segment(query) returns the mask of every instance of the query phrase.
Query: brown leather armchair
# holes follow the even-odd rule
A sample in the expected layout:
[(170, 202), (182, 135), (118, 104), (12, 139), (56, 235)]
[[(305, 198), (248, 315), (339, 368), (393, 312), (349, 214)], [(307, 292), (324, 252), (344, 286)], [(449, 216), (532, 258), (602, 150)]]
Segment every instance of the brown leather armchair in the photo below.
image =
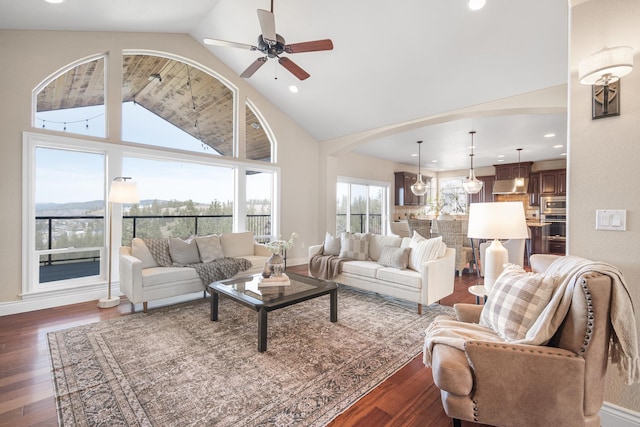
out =
[[(609, 340), (611, 331), (610, 320), (611, 280), (607, 275), (592, 274), (580, 276), (574, 289), (569, 312), (551, 341), (545, 346), (539, 346), (477, 341), (467, 341), (463, 351), (438, 343), (432, 349), (432, 365), (434, 382), (441, 391), (441, 400), (447, 415), (454, 419), (453, 426), (460, 426), (460, 419), (495, 426), (600, 426), (599, 411), (604, 399), (605, 377), (608, 361)], [(477, 323), (482, 309), (481, 305), (457, 304), (455, 308), (458, 321)], [(556, 257), (552, 255), (531, 255), (532, 271), (543, 272)]]

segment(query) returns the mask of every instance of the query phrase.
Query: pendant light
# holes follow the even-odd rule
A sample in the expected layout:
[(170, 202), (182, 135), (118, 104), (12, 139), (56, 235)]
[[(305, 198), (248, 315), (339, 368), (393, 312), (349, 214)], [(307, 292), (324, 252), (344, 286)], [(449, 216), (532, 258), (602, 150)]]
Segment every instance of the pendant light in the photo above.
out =
[(424, 196), (428, 189), (427, 184), (424, 183), (422, 179), (420, 162), (421, 156), (421, 152), (420, 148), (423, 141), (417, 141), (418, 146), (419, 150), (418, 157), (418, 170), (417, 179), (415, 183), (411, 185), (411, 190), (414, 195), (419, 196)]
[(524, 185), (524, 177), (521, 177), (521, 169), (520, 154), (522, 150), (522, 148), (517, 148), (518, 154), (518, 171), (517, 176), (515, 179), (516, 187), (523, 187)]
[(471, 139), (470, 167), (469, 177), (463, 184), (464, 191), (469, 194), (477, 194), (482, 190), (483, 186), (483, 182), (476, 178), (474, 169), (473, 165), (474, 149), (474, 137), (475, 131), (470, 131)]

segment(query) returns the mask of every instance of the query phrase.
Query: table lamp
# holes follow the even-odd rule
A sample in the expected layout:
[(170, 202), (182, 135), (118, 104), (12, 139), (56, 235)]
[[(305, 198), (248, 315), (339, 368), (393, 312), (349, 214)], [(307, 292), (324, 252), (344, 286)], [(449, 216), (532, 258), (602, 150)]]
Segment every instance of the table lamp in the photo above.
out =
[(493, 239), (492, 243), (488, 246), (485, 253), (484, 280), (484, 285), (487, 291), (490, 291), (497, 278), (504, 269), (504, 264), (508, 263), (508, 252), (499, 240), (514, 239), (528, 239), (528, 233), (523, 204), (522, 202), (493, 202), (491, 203), (474, 203), (470, 204), (469, 214), (468, 237), (475, 239)]
[(119, 296), (112, 297), (111, 291), (112, 285), (112, 238), (113, 232), (112, 228), (113, 224), (113, 203), (139, 203), (139, 197), (136, 183), (132, 181), (126, 181), (132, 179), (129, 177), (115, 177), (112, 183), (109, 194), (109, 230), (108, 253), (108, 296), (99, 300), (98, 305), (99, 308), (107, 308), (117, 306), (120, 301)]

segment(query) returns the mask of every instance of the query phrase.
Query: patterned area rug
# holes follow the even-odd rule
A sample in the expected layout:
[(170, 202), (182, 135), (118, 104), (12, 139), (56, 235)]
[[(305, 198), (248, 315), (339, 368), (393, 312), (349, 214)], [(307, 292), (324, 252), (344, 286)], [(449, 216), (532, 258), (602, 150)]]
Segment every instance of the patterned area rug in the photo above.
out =
[(48, 334), (60, 426), (323, 426), (420, 353), (425, 329), (436, 315), (452, 313), (452, 309), (435, 304), (424, 308), (425, 314), (417, 316), (416, 305), (340, 286), (338, 300), (338, 323), (329, 322), (329, 297), (325, 296), (269, 313), (268, 352), (257, 352), (257, 313), (224, 298), (220, 299), (219, 322), (209, 321), (209, 300), (200, 300), (55, 332)]

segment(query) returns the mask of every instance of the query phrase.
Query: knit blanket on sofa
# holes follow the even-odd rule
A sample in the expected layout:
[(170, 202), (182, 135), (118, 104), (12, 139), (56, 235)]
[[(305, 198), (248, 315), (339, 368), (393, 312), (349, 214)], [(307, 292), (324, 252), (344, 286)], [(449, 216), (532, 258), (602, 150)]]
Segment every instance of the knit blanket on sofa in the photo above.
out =
[(317, 278), (328, 280), (335, 278), (341, 272), (341, 265), (343, 261), (347, 260), (347, 259), (332, 255), (325, 255), (319, 254), (310, 258), (309, 263), (309, 271), (311, 275)]
[(242, 258), (232, 258), (228, 257), (215, 260), (211, 262), (191, 264), (187, 265), (187, 267), (191, 267), (195, 269), (204, 285), (205, 289), (208, 289), (208, 285), (216, 281), (224, 280), (232, 277), (238, 273), (249, 269), (252, 265), (249, 260)]

